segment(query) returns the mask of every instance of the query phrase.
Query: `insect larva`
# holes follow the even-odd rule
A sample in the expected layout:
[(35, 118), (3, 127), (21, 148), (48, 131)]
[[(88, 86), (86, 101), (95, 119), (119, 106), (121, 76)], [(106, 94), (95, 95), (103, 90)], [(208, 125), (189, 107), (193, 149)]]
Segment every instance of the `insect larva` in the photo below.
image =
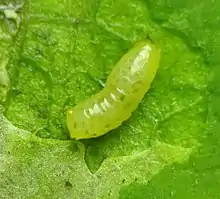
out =
[(119, 126), (124, 121), (128, 119), (133, 111), (135, 110), (147, 91), (148, 91), (158, 69), (160, 57), (160, 50), (151, 40), (146, 40), (138, 43), (121, 58), (107, 79), (105, 87), (101, 91), (90, 98), (78, 104), (67, 112), (67, 124), (71, 138), (82, 139), (96, 137), (100, 136)]

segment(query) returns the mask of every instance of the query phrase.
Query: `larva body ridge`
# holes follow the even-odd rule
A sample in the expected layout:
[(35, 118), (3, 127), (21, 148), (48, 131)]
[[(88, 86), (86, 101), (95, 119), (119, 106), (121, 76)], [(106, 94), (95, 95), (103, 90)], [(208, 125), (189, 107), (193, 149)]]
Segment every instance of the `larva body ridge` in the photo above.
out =
[(107, 79), (105, 87), (101, 91), (90, 98), (78, 104), (67, 112), (67, 125), (70, 132), (71, 138), (82, 139), (96, 137), (100, 136), (117, 127), (124, 121), (128, 119), (136, 108), (145, 94), (149, 89), (152, 82), (156, 74), (157, 69), (159, 65), (160, 53), (160, 49), (150, 41), (146, 40), (138, 43), (120, 59)]

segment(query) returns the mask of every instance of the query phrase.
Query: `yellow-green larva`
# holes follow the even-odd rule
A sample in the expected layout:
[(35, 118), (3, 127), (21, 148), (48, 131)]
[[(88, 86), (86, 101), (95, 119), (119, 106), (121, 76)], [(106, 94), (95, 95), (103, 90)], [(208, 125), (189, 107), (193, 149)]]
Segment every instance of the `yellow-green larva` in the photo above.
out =
[(155, 77), (159, 64), (160, 56), (160, 50), (151, 40), (145, 40), (138, 43), (121, 58), (107, 79), (105, 87), (98, 93), (67, 111), (67, 124), (71, 138), (80, 139), (92, 138), (100, 136), (121, 125), (123, 121), (127, 120), (131, 115), (134, 110), (135, 110), (147, 91), (148, 91), (152, 82)]

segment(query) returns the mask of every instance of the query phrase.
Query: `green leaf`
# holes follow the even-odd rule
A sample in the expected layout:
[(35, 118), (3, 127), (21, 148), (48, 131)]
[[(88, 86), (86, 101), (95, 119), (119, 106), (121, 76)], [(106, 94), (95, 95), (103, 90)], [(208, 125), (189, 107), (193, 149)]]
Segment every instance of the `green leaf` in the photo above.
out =
[[(220, 163), (218, 159), (220, 142), (217, 134), (220, 122), (219, 97), (219, 77), (218, 56), (220, 52), (219, 32), (218, 27), (220, 16), (218, 11), (219, 3), (207, 1), (186, 1), (182, 2), (161, 0), (155, 1), (136, 0), (126, 1), (95, 0), (63, 1), (42, 0), (38, 1), (13, 1), (9, 4), (0, 5), (1, 14), (0, 23), (0, 40), (2, 44), (0, 48), (0, 192), (3, 198), (61, 198), (106, 199), (121, 198), (125, 199), (136, 198), (218, 198), (219, 173), (217, 169)], [(162, 56), (158, 73), (150, 91), (146, 95), (130, 119), (118, 128), (99, 138), (80, 141), (68, 140), (68, 132), (65, 121), (65, 111), (81, 101), (100, 91), (108, 75), (122, 55), (137, 41), (147, 37), (152, 38), (162, 48)]]
[(0, 181), (1, 186), (0, 189), (2, 195), (9, 197), (14, 197), (21, 196), (25, 198), (31, 197), (36, 198), (95, 198), (117, 198), (121, 187), (128, 185), (132, 182), (136, 181), (141, 182), (145, 182), (154, 175), (158, 173), (165, 166), (175, 162), (181, 162), (188, 158), (189, 154), (191, 153), (190, 149), (187, 150), (181, 147), (173, 146), (158, 142), (152, 147), (138, 154), (134, 155), (107, 159), (96, 173), (92, 174), (88, 169), (84, 160), (85, 147), (80, 142), (51, 140), (49, 139), (43, 140), (34, 136), (27, 132), (22, 131), (12, 126), (2, 117), (0, 121), (3, 125), (0, 132), (4, 132), (8, 134), (1, 138), (1, 142), (3, 145), (3, 163)]

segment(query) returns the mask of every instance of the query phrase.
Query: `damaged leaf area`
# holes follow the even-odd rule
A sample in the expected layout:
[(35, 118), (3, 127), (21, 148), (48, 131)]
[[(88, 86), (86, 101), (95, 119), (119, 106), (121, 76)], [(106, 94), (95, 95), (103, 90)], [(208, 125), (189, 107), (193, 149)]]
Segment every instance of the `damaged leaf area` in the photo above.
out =
[[(53, 0), (27, 1), (14, 1), (0, 5), (0, 39), (2, 44), (0, 48), (0, 192), (3, 198), (66, 198), (87, 199), (174, 198), (218, 198), (218, 172), (213, 169), (211, 175), (204, 164), (210, 162), (210, 168), (218, 166), (217, 160), (210, 159), (211, 153), (218, 151), (213, 149), (213, 139), (219, 147), (218, 139), (213, 138), (213, 132), (219, 132), (213, 125), (218, 123), (218, 112), (214, 105), (218, 101), (215, 86), (220, 82), (212, 80), (218, 71), (217, 62), (218, 43), (217, 38), (211, 44), (215, 42), (216, 46), (209, 46), (210, 39), (208, 35), (212, 33), (219, 34), (211, 18), (220, 18), (219, 13), (214, 9), (218, 3), (205, 1), (201, 3), (194, 1), (177, 2), (134, 0), (127, 2), (123, 0), (113, 1), (107, 0), (51, 1)], [(136, 42), (149, 37), (162, 48), (160, 67), (152, 87), (128, 121), (124, 122), (120, 127), (99, 138), (80, 141), (69, 140), (66, 124), (66, 110), (101, 90), (106, 79), (120, 57)], [(187, 184), (189, 191), (184, 190)]]

